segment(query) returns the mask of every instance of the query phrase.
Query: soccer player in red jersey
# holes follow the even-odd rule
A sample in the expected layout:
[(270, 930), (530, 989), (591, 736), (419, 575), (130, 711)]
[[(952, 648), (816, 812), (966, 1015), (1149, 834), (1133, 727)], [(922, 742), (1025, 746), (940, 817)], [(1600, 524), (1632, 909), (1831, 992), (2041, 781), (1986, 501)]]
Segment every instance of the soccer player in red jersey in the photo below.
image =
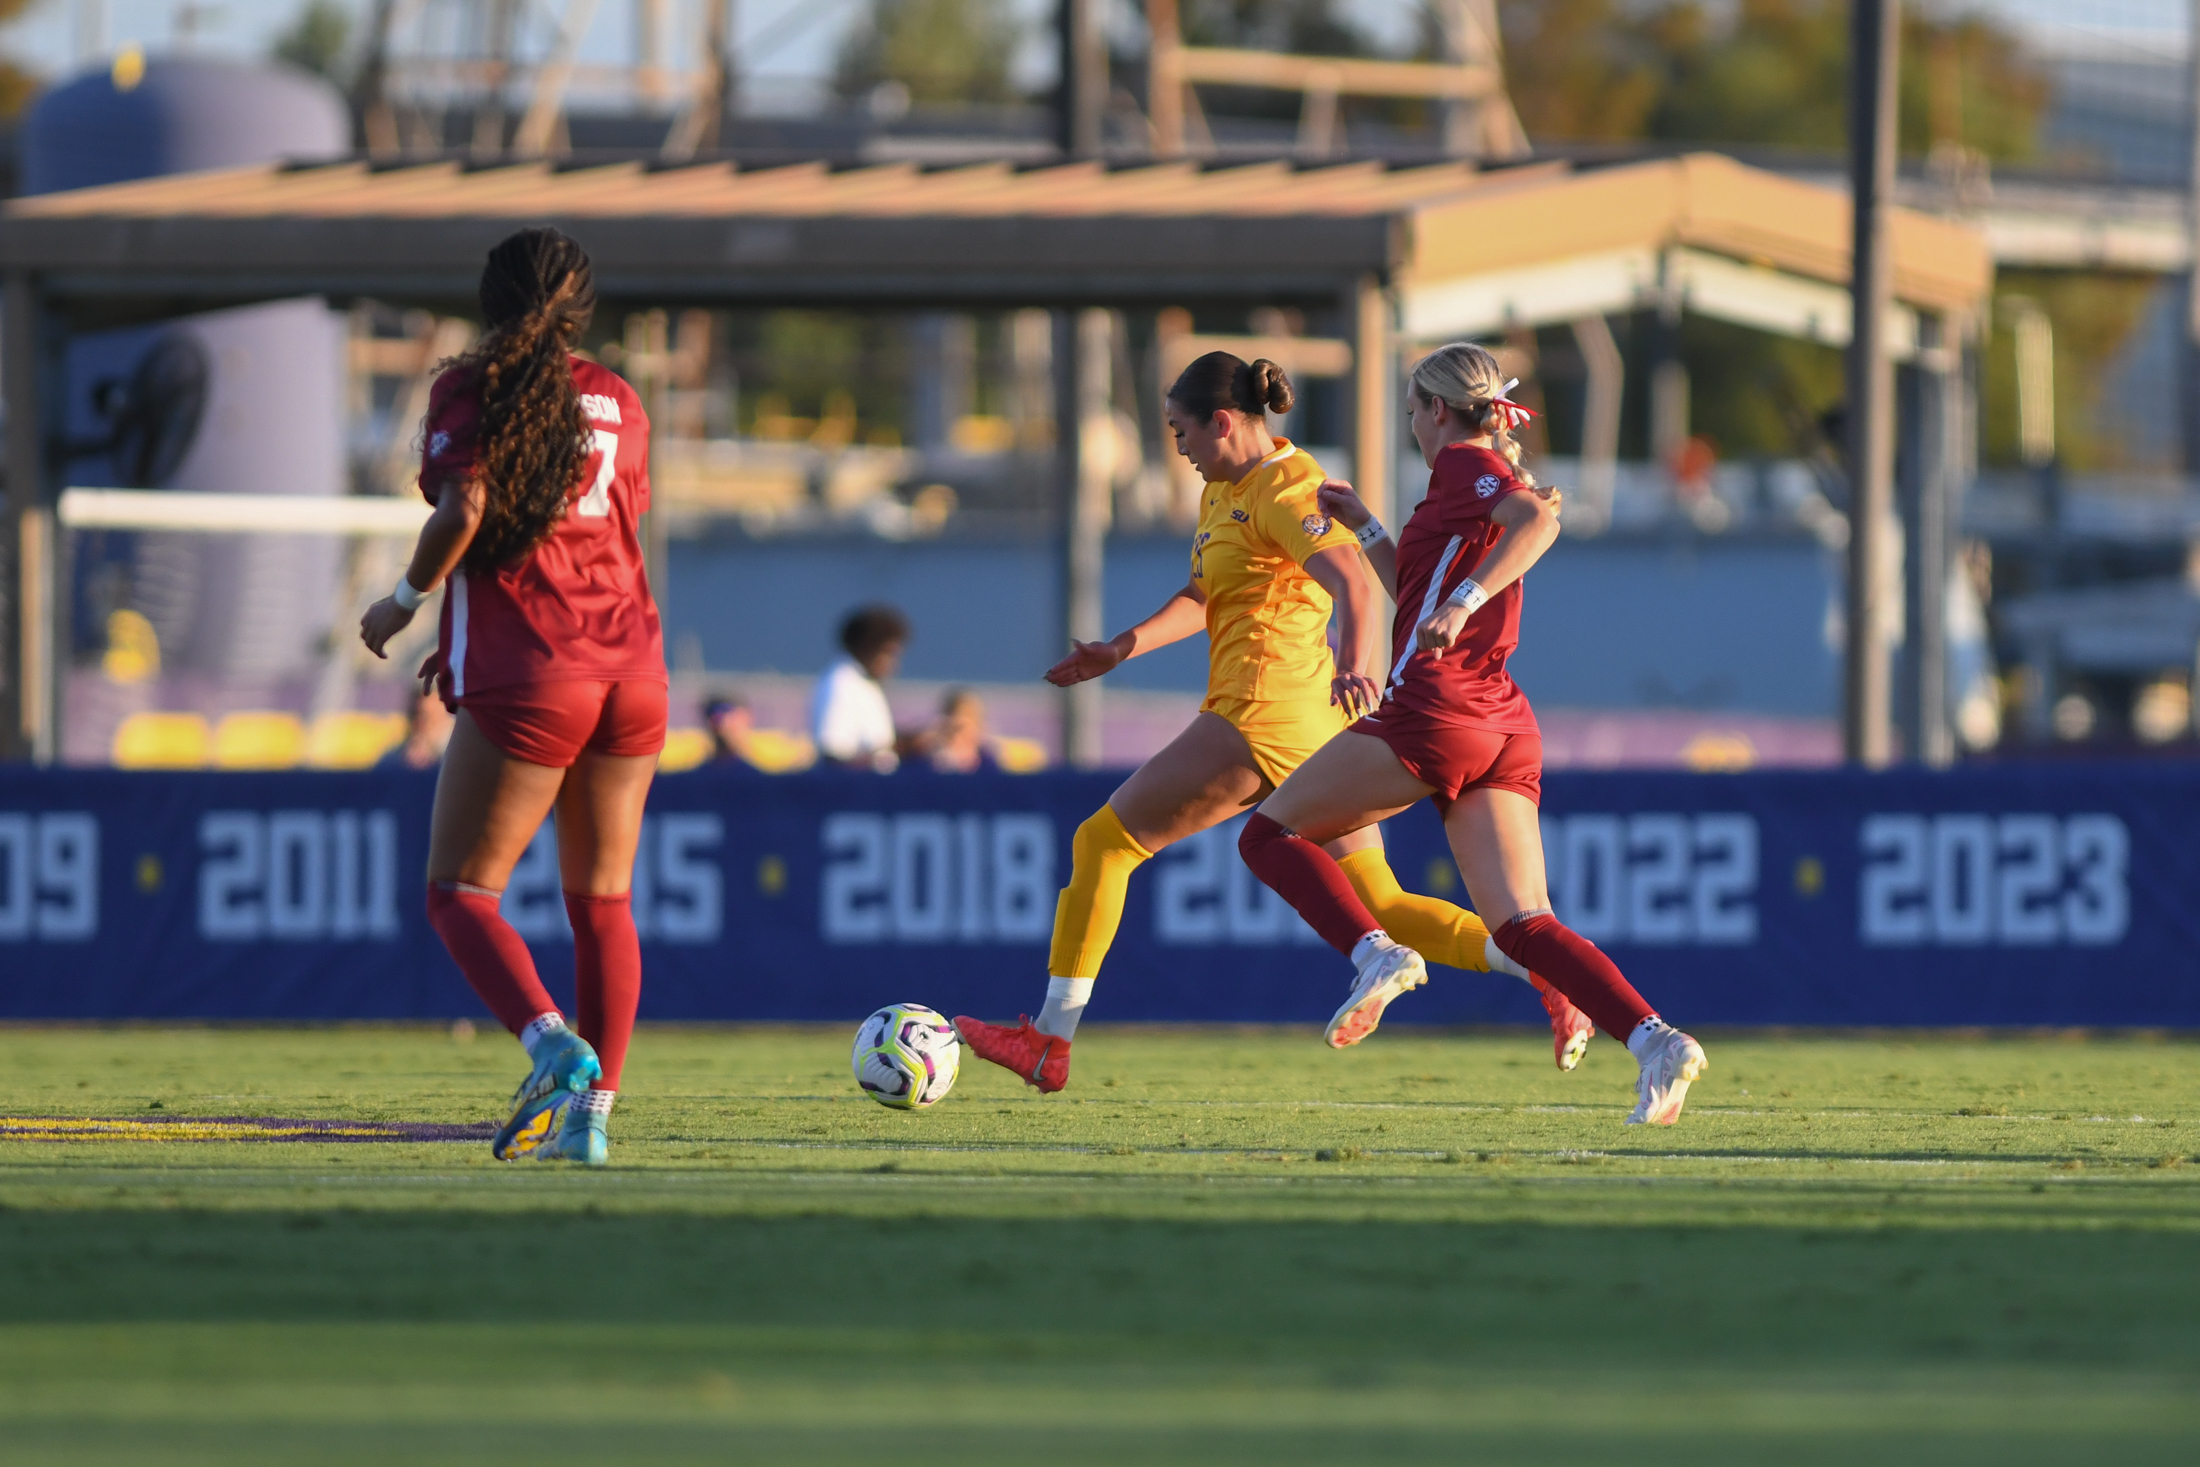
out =
[[(589, 259), (575, 242), (551, 228), (527, 228), (492, 249), (479, 284), (486, 333), (476, 349), (450, 363), (432, 386), (420, 488), (433, 507), (404, 579), (362, 617), (362, 639), (378, 656), (446, 577), (438, 651), (425, 668), (457, 717), (435, 792), (427, 873), (429, 918), (472, 988), (527, 1049), (532, 1067), (491, 1147), (495, 1156), (606, 1162), (606, 1128), (634, 1022), (642, 972), (629, 892), (644, 803), (667, 729), (667, 682), (660, 623), (645, 573), (638, 524), (649, 505), (648, 422), (636, 393), (613, 372), (569, 353), (590, 321), (596, 299)], [(545, 992), (525, 943), (500, 914), (498, 901), (515, 864), (554, 810), (561, 878), (577, 951), (577, 1033)]]
[[(1436, 802), (1475, 908), (1491, 920), (1495, 945), (1560, 990), (1607, 1034), (1623, 1039), (1639, 1063), (1638, 1102), (1628, 1123), (1672, 1124), (1707, 1062), (1698, 1042), (1661, 1020), (1603, 952), (1559, 922), (1550, 910), (1538, 817), (1542, 755), (1537, 719), (1505, 666), (1518, 641), (1523, 575), (1559, 536), (1557, 510), (1520, 468), (1511, 430), (1527, 413), (1505, 397), (1510, 388), (1492, 354), (1474, 345), (1449, 345), (1418, 362), (1409, 385), (1412, 432), (1432, 472), (1429, 489), (1394, 545), (1385, 536), (1370, 546), (1370, 559), (1395, 598), (1394, 663), (1383, 703), (1308, 758), (1247, 821), (1239, 845), (1247, 865), (1356, 966), (1358, 990), (1407, 989), (1420, 981), (1423, 958), (1385, 933), (1323, 845), (1429, 798)], [(1349, 491), (1325, 488), (1323, 508), (1348, 526), (1368, 526), (1373, 516)]]

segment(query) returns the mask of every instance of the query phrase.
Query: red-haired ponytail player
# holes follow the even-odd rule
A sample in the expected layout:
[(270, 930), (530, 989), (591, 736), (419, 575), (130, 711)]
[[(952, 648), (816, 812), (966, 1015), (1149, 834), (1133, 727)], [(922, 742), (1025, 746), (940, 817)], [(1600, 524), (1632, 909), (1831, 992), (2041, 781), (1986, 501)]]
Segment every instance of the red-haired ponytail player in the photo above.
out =
[[(403, 580), (362, 617), (361, 638), (377, 656), (445, 577), (439, 650), (428, 666), (457, 718), (435, 793), (428, 870), (428, 917), (477, 995), (526, 1048), (532, 1067), (491, 1147), (501, 1160), (527, 1154), (600, 1166), (607, 1158), (606, 1126), (633, 1026), (642, 974), (629, 890), (644, 803), (667, 728), (667, 683), (659, 618), (645, 575), (637, 523), (649, 504), (647, 420), (636, 395), (615, 373), (570, 355), (596, 304), (590, 262), (575, 242), (551, 228), (527, 228), (492, 249), (480, 282), (485, 338), (436, 379), (427, 416), (421, 491), (434, 507)], [(561, 877), (577, 950), (577, 1034), (545, 992), (525, 943), (499, 913), (499, 899), (516, 862), (554, 809)]]
[[(1356, 966), (1359, 989), (1402, 991), (1418, 982), (1422, 957), (1387, 934), (1322, 845), (1433, 797), (1475, 907), (1490, 921), (1495, 945), (1563, 993), (1606, 1033), (1624, 1040), (1639, 1064), (1638, 1101), (1628, 1123), (1672, 1124), (1707, 1060), (1696, 1040), (1663, 1022), (1600, 950), (1556, 920), (1550, 909), (1538, 818), (1542, 754), (1537, 721), (1505, 665), (1519, 638), (1521, 579), (1560, 532), (1555, 510), (1520, 469), (1510, 430), (1520, 415), (1493, 355), (1474, 345), (1450, 345), (1417, 363), (1409, 385), (1412, 431), (1432, 474), (1428, 492), (1393, 546), (1385, 536), (1370, 547), (1370, 560), (1396, 596), (1395, 661), (1383, 703), (1308, 758), (1248, 820), (1239, 842), (1246, 864)], [(1353, 496), (1328, 490), (1323, 507), (1348, 526), (1373, 520)]]

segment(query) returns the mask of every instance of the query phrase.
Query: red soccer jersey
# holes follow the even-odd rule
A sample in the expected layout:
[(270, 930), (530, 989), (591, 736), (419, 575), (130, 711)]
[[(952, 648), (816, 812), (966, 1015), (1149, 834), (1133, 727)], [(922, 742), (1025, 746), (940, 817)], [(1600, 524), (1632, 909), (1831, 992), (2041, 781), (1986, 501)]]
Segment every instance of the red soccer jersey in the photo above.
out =
[[(595, 444), (563, 518), (546, 540), (517, 562), (492, 572), (461, 567), (450, 576), (442, 607), (440, 649), (450, 698), (516, 685), (577, 680), (666, 679), (660, 620), (647, 581), (639, 535), (640, 517), (649, 508), (648, 422), (638, 397), (623, 379), (598, 364), (574, 358), (570, 362)], [(474, 470), (480, 403), (470, 375), (453, 370), (435, 380), (426, 417), (421, 490), (432, 505), (445, 486), (464, 481)]]
[(1505, 666), (1517, 643), (1524, 585), (1516, 580), (1470, 616), (1458, 641), (1441, 654), (1416, 650), (1415, 631), (1476, 568), (1504, 531), (1489, 518), (1496, 504), (1512, 493), (1527, 491), (1503, 456), (1489, 449), (1453, 443), (1438, 454), (1426, 496), (1408, 519), (1397, 540), (1397, 610), (1393, 633), (1394, 661), (1385, 702), (1441, 723), (1506, 732), (1540, 731), (1531, 708)]

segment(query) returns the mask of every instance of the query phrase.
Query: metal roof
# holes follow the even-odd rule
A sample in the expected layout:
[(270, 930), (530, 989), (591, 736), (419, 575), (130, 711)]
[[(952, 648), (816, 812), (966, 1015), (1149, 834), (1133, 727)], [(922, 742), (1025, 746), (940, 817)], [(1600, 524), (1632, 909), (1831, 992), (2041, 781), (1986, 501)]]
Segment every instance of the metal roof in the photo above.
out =
[[(1711, 154), (1580, 171), (1549, 163), (1486, 171), (1459, 163), (1393, 168), (1370, 162), (1304, 167), (1283, 163), (920, 167), (904, 163), (837, 169), (816, 162), (774, 167), (519, 164), (469, 169), (457, 163), (274, 165), (174, 176), (13, 200), (0, 213), (0, 269), (36, 274), (43, 297), (63, 308), (104, 298), (245, 299), (301, 294), (469, 295), (486, 248), (520, 223), (557, 222), (590, 248), (605, 295), (722, 302), (790, 300), (1035, 303), (1172, 301), (1196, 295), (1331, 298), (1369, 274), (1407, 290), (1579, 256), (1684, 247), (1818, 282), (1845, 283), (1848, 254), (1847, 197)], [(1976, 230), (1909, 210), (1894, 210), (1895, 291), (1909, 305), (1931, 311), (1969, 311), (1990, 286), (1992, 262)]]

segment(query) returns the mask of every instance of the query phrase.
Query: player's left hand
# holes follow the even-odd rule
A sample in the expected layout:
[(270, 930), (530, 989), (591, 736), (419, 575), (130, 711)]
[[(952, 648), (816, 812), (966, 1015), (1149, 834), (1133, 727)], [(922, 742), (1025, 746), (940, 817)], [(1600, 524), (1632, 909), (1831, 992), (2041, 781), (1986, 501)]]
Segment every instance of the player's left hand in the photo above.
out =
[(1381, 690), (1372, 678), (1363, 673), (1343, 671), (1332, 678), (1332, 705), (1340, 708), (1350, 718), (1356, 720), (1372, 711), (1380, 702)]
[(1416, 645), (1419, 650), (1441, 652), (1451, 647), (1456, 641), (1467, 621), (1469, 614), (1466, 609), (1447, 602), (1435, 613), (1419, 624), (1416, 631)]
[(386, 660), (388, 654), (385, 649), (388, 642), (407, 627), (414, 618), (415, 612), (400, 607), (392, 597), (384, 597), (369, 607), (361, 619), (360, 632), (363, 643), (375, 655)]

